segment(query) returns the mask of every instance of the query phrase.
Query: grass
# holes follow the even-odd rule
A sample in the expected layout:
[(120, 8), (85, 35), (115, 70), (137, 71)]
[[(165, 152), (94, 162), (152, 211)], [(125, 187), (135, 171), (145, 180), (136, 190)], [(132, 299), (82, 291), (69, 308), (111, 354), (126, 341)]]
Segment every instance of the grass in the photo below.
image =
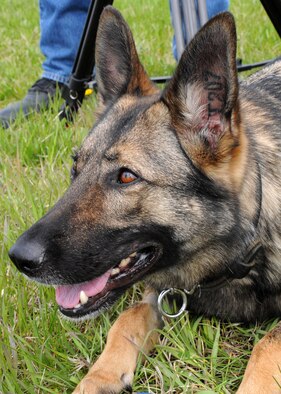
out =
[[(57, 100), (49, 113), (32, 116), (27, 122), (20, 119), (8, 130), (0, 130), (1, 149), (0, 164), (0, 262), (0, 393), (6, 394), (39, 393), (70, 393), (101, 351), (110, 325), (122, 310), (140, 298), (140, 288), (136, 287), (127, 293), (112, 310), (95, 320), (77, 324), (63, 319), (58, 314), (52, 289), (44, 288), (28, 281), (16, 271), (9, 261), (7, 251), (19, 234), (43, 215), (59, 197), (68, 185), (72, 148), (80, 144), (94, 120), (93, 113), (95, 97), (86, 101), (74, 124), (67, 128), (55, 118), (60, 104)], [(237, 324), (224, 323), (214, 319), (186, 315), (174, 321), (167, 321), (162, 333), (160, 345), (156, 347), (154, 354), (146, 357), (144, 364), (138, 363), (134, 385), (134, 391), (146, 390), (155, 393), (233, 393), (238, 387), (252, 347), (276, 322), (269, 322), (249, 327)], [(22, 97), (30, 85), (39, 77), (42, 58), (38, 46), (39, 33), (37, 1), (2, 0), (0, 6), (1, 17), (0, 28), (1, 39), (0, 46), (0, 108)], [(151, 75), (170, 75), (175, 65), (171, 52), (172, 29), (170, 25), (168, 4), (162, 0), (132, 2), (128, 0), (117, 0), (115, 4), (122, 12), (132, 28), (142, 60)], [(232, 0), (231, 9), (236, 17), (238, 30), (238, 55), (246, 63), (275, 57), (281, 53), (281, 45), (278, 37), (257, 0)]]

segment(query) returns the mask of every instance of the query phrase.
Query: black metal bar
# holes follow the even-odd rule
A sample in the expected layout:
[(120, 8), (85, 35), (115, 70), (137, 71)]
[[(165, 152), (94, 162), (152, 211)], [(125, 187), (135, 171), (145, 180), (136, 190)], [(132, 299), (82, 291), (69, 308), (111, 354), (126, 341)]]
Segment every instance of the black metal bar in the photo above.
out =
[[(244, 64), (246, 65), (241, 64), (237, 65), (237, 68), (238, 72), (242, 72), (251, 70), (252, 69), (262, 67), (274, 61), (275, 59), (271, 60), (267, 60), (260, 62), (249, 64)], [(171, 78), (171, 76), (161, 76), (157, 77), (152, 77), (151, 80), (156, 83), (163, 84), (170, 80)]]
[[(242, 72), (252, 70), (252, 69), (262, 67), (270, 63), (271, 63), (276, 59), (271, 59), (273, 60), (267, 60), (260, 62), (249, 64), (244, 64), (246, 65), (241, 64), (237, 65), (237, 68), (238, 72)], [(160, 84), (164, 84), (170, 80), (171, 78), (171, 76), (156, 76), (151, 78), (151, 80), (155, 83)], [(97, 87), (97, 85), (95, 81), (94, 80), (93, 85), (96, 89)]]
[(270, 60), (265, 60), (260, 62), (249, 64), (244, 64), (246, 65), (241, 64), (237, 66), (237, 69), (239, 72), (248, 71), (252, 69), (262, 67), (274, 61), (276, 59), (272, 59)]
[(280, 37), (281, 37), (281, 0), (260, 0), (271, 21)]
[(92, 76), (93, 68), (95, 64), (95, 45), (99, 19), (104, 7), (113, 4), (113, 0), (93, 0), (90, 6), (88, 13), (87, 19), (84, 30), (82, 35), (78, 52), (73, 68), (73, 72), (72, 74), (75, 79), (81, 80), (89, 78)]
[(65, 102), (59, 114), (59, 120), (66, 119), (69, 121), (73, 121), (73, 114), (77, 112), (83, 101), (88, 82), (93, 79), (93, 71), (95, 63), (95, 45), (99, 19), (104, 7), (113, 4), (113, 0), (92, 0), (89, 9), (83, 32), (70, 79), (68, 85), (65, 86), (63, 90), (62, 95), (65, 100)]

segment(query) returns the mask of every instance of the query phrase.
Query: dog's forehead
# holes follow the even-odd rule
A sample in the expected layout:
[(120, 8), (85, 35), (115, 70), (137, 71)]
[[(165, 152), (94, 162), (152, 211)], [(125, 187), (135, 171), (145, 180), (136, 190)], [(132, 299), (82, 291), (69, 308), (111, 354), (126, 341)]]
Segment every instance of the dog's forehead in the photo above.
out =
[(166, 174), (174, 172), (185, 174), (190, 171), (187, 160), (181, 148), (175, 132), (171, 125), (171, 115), (165, 103), (164, 104), (159, 95), (147, 97), (138, 97), (124, 96), (103, 114), (85, 140), (79, 153), (80, 161), (79, 168), (89, 169), (95, 167), (96, 169), (101, 168), (102, 162), (106, 165), (102, 167), (107, 169), (107, 164), (113, 161), (120, 166), (130, 168), (134, 171), (139, 172), (147, 179), (150, 180), (156, 176), (160, 183), (166, 179)]
[(163, 128), (165, 122), (168, 123), (169, 119), (168, 112), (164, 105), (160, 105), (159, 96), (155, 95), (147, 97), (139, 97), (125, 96), (120, 99), (106, 111), (96, 123), (91, 131), (84, 141), (80, 149), (80, 154), (86, 158), (94, 155), (103, 156), (113, 148), (130, 140), (134, 141), (153, 138), (153, 133), (158, 129)]

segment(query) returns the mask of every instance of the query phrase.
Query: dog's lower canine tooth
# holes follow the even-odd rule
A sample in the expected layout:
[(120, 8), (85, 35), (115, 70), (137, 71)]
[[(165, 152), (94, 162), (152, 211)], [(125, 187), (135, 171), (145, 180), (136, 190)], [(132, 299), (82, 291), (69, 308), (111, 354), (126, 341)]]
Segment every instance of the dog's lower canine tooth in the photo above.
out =
[(80, 302), (82, 306), (84, 304), (87, 303), (88, 299), (88, 297), (84, 291), (82, 290), (80, 293)]
[(135, 257), (137, 254), (137, 252), (133, 252), (132, 255), (131, 253), (129, 257)]
[(113, 276), (114, 276), (120, 273), (120, 269), (118, 268), (113, 268), (110, 275)]
[(126, 267), (130, 262), (131, 261), (130, 257), (128, 257), (124, 259), (120, 262), (119, 267), (123, 268), (121, 267)]

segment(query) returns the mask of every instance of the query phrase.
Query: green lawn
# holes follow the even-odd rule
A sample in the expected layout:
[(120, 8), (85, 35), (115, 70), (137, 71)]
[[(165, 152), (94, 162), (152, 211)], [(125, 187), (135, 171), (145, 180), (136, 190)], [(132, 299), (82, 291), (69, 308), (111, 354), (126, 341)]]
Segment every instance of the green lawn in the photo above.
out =
[[(94, 121), (95, 98), (91, 97), (85, 103), (74, 124), (67, 128), (56, 117), (60, 103), (56, 102), (51, 111), (43, 115), (34, 115), (27, 122), (20, 119), (8, 130), (0, 130), (0, 227), (0, 393), (6, 394), (39, 393), (70, 393), (102, 349), (109, 326), (123, 309), (140, 298), (141, 294), (139, 287), (134, 288), (123, 297), (112, 310), (95, 320), (77, 324), (63, 319), (58, 315), (53, 290), (28, 281), (14, 269), (7, 256), (8, 249), (20, 234), (45, 213), (59, 197), (68, 185), (72, 149), (80, 143)], [(174, 321), (166, 322), (161, 341), (152, 356), (147, 357), (145, 363), (138, 365), (134, 385), (134, 391), (149, 391), (153, 393), (233, 393), (238, 386), (247, 362), (252, 346), (275, 322), (249, 327), (220, 322), (214, 319), (186, 315)], [(24, 95), (27, 89), (40, 75), (40, 64), (42, 60), (38, 46), (39, 33), (37, 1), (0, 0), (0, 108)], [(123, 14), (132, 28), (141, 58), (151, 75), (170, 75), (175, 65), (171, 51), (172, 31), (167, 0), (116, 0), (115, 5)], [(281, 54), (281, 42), (257, 0), (231, 0), (231, 8), (237, 20), (239, 56), (246, 63), (272, 58)]]

